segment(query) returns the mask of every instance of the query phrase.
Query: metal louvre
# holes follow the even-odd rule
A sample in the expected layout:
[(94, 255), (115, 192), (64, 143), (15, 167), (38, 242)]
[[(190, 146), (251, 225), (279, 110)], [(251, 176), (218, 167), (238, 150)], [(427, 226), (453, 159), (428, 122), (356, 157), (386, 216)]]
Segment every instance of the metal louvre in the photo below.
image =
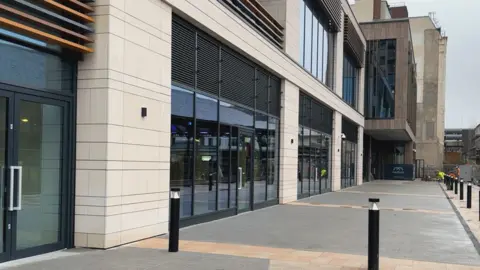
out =
[(281, 87), (281, 82), (279, 78), (272, 76), (270, 76), (270, 82), (269, 103), (269, 113), (276, 116), (280, 116), (280, 107)]
[(269, 79), (268, 75), (263, 72), (259, 70), (257, 70), (257, 74), (256, 95), (256, 110), (262, 111), (268, 113), (269, 93), (268, 94), (269, 88)]
[(333, 116), (333, 110), (321, 103), (313, 99), (309, 96), (305, 94), (301, 93), (300, 96), (299, 107), (300, 105), (299, 121), (300, 125), (301, 125), (323, 132), (327, 134), (332, 134), (333, 122), (332, 118)]
[(357, 142), (358, 130), (357, 125), (352, 122), (344, 118), (342, 118), (342, 133), (344, 133), (346, 137), (345, 139), (352, 142), (356, 143)]
[(224, 49), (222, 49), (221, 75), (222, 79), (220, 96), (236, 102), (254, 108), (255, 89), (254, 91), (255, 83), (255, 68)]
[(197, 88), (205, 92), (218, 96), (219, 92), (219, 46), (206, 38), (205, 38), (198, 34), (197, 39), (198, 44), (197, 59)]
[(196, 32), (186, 27), (179, 23), (174, 20), (172, 24), (172, 80), (183, 84), (191, 87), (195, 87), (195, 38)]
[(342, 26), (342, 22), (341, 18), (342, 18), (343, 9), (341, 5), (341, 0), (302, 0), (314, 6), (320, 8), (327, 18), (329, 25), (329, 30), (333, 32), (339, 32)]
[(354, 26), (348, 15), (345, 15), (344, 20), (344, 40), (345, 50), (349, 52), (353, 57), (356, 61), (358, 69), (364, 67), (365, 57), (364, 58), (365, 47), (360, 37), (356, 31)]

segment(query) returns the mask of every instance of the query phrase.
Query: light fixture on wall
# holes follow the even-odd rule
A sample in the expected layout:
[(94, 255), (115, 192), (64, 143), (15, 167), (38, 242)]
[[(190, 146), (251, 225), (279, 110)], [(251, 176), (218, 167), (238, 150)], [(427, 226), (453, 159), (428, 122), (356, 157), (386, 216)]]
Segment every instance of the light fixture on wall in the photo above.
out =
[(294, 139), (291, 139), (291, 144), (295, 143), (294, 142)]
[(343, 132), (341, 135), (342, 140), (346, 139), (346, 136)]
[(147, 116), (147, 108), (146, 107), (142, 107), (141, 110), (141, 117), (143, 118)]

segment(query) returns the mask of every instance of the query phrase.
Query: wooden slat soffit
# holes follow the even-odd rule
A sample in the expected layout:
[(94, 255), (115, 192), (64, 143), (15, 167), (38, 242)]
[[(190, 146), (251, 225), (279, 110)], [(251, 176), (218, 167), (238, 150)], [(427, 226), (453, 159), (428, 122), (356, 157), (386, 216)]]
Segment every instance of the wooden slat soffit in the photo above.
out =
[(95, 10), (86, 2), (94, 2), (92, 1), (68, 0), (0, 0), (0, 27), (19, 34), (46, 42), (51, 44), (58, 45), (63, 48), (82, 53), (89, 53), (93, 52), (93, 48), (87, 46), (94, 41), (87, 35), (94, 32), (93, 25), (94, 19), (90, 14)]
[(357, 67), (364, 67), (365, 57), (364, 58), (365, 52), (365, 47), (362, 41), (355, 28), (353, 23), (349, 17), (345, 13), (344, 20), (344, 46), (345, 50), (349, 52), (355, 59), (357, 63)]

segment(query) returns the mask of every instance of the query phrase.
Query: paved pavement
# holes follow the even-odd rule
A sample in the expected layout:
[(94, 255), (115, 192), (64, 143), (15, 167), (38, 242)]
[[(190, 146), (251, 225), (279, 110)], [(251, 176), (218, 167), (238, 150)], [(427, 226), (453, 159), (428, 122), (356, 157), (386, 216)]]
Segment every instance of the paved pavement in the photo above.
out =
[(167, 240), (165, 236), (142, 241), (126, 247), (105, 251), (86, 251), (74, 250), (57, 253), (63, 255), (59, 258), (20, 264), (16, 262), (6, 265), (11, 270), (65, 269), (253, 269), (365, 269), (367, 260), (367, 206), (369, 197), (380, 197), (381, 221), (381, 269), (480, 269), (480, 256), (471, 239), (452, 207), (440, 186), (435, 183), (391, 181), (377, 181), (341, 191), (308, 198), (290, 204), (271, 207), (216, 221), (181, 229), (181, 251), (177, 254), (170, 254), (165, 251)]

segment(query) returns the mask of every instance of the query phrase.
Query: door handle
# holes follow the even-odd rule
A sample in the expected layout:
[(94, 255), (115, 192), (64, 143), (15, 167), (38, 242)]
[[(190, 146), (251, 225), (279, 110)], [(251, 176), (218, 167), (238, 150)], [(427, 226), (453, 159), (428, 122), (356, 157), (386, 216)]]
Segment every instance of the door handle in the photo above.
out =
[[(10, 211), (21, 210), (22, 206), (22, 197), (21, 199), (22, 191), (22, 166), (10, 166), (10, 178), (9, 187), (10, 191), (9, 198), (9, 203), (8, 210)], [(14, 195), (13, 197), (14, 192), (15, 174), (15, 170), (18, 170), (18, 186), (17, 191), (18, 189), (17, 198), (17, 206), (14, 206)]]
[(242, 190), (242, 175), (243, 177), (242, 169), (240, 166), (238, 169), (238, 174), (237, 172), (238, 178), (238, 183), (237, 183), (239, 191), (241, 188)]

